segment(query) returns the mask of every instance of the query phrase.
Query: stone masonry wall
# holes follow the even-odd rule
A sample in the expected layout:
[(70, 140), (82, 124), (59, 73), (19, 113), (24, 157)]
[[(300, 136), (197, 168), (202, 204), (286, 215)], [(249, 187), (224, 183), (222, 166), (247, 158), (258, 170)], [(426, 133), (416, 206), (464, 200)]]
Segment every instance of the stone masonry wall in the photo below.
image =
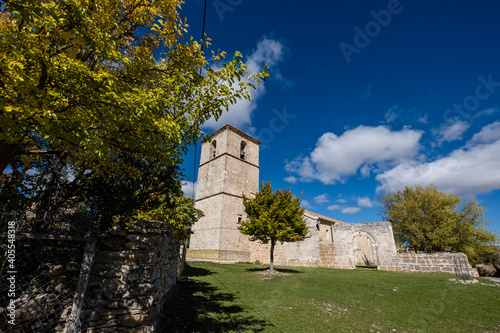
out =
[[(237, 229), (241, 220), (245, 219), (245, 215), (242, 195), (251, 196), (259, 191), (259, 142), (240, 131), (229, 126), (225, 126), (211, 135), (209, 140), (203, 142), (198, 177), (198, 182), (196, 194), (196, 207), (204, 212), (204, 216), (193, 226), (189, 249), (187, 253), (187, 258), (227, 262), (250, 261), (250, 254), (248, 237), (242, 235)], [(243, 146), (244, 155), (240, 154)]]
[(73, 302), (74, 291), (77, 287), (81, 260), (82, 262), (84, 242), (50, 240), (36, 237), (30, 238), (23, 238), (19, 237), (16, 241), (16, 264), (15, 287), (16, 291), (14, 300), (15, 310), (14, 324), (6, 322), (11, 318), (6, 317), (9, 302), (7, 290), (10, 284), (6, 278), (12, 276), (6, 269), (0, 279), (0, 332), (36, 332), (41, 331), (62, 332), (66, 324), (66, 319), (70, 313)]
[[(275, 247), (274, 256), (274, 265), (293, 266), (297, 266), (314, 267), (319, 266), (319, 247), (317, 225), (317, 220), (307, 216), (304, 216), (309, 230), (308, 233), (308, 238), (299, 242), (291, 242), (282, 244), (278, 242)], [(254, 262), (257, 261), (264, 264), (269, 264), (270, 260), (270, 244), (264, 245), (257, 241), (255, 242), (251, 242), (250, 247), (251, 256), (250, 261)]]
[(417, 272), (432, 272), (455, 273), (455, 269), (457, 262), (466, 270), (468, 270), (471, 277), (479, 277), (477, 269), (473, 268), (469, 263), (466, 255), (462, 253), (398, 253), (394, 259), (392, 264), (380, 266), (379, 269), (383, 270), (392, 271)]
[(182, 271), (184, 260), (181, 248), (181, 243), (173, 238), (169, 230), (160, 222), (148, 221), (137, 222), (126, 230), (116, 230), (105, 233), (99, 235), (96, 254), (93, 265), (85, 302), (81, 317), (83, 323), (82, 332), (155, 332), (164, 300), (175, 284)]
[[(97, 237), (97, 246), (93, 265), (80, 320), (82, 324), (82, 332), (156, 332), (163, 303), (175, 284), (183, 268), (185, 257), (182, 244), (173, 237), (169, 229), (159, 222), (143, 221), (135, 223), (126, 230), (116, 230), (100, 233)], [(17, 283), (22, 287), (26, 287), (27, 292), (16, 294), (15, 326), (6, 326), (3, 321), (5, 310), (0, 303), (0, 332), (7, 331), (17, 332), (42, 331), (64, 332), (72, 307), (74, 294), (78, 283), (85, 242), (79, 241), (37, 239), (35, 234), (35, 239), (19, 239), (19, 262), (25, 266), (19, 266)]]
[(324, 261), (328, 262), (327, 267), (354, 269), (356, 264), (355, 259), (355, 238), (360, 235), (368, 238), (371, 244), (371, 256), (374, 262), (373, 264), (378, 266), (392, 264), (393, 259), (396, 255), (396, 248), (393, 236), (392, 226), (390, 222), (379, 222), (375, 223), (364, 223), (340, 224), (331, 226), (332, 239), (334, 247), (334, 254), (333, 261), (325, 257)]

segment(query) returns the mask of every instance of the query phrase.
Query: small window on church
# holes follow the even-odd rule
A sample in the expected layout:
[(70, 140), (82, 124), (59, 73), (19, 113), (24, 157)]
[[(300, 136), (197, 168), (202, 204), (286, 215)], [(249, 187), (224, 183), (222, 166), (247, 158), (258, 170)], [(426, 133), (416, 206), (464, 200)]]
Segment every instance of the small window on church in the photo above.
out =
[(211, 142), (210, 156), (211, 158), (215, 158), (216, 156), (216, 140), (215, 140)]
[(242, 220), (242, 215), (238, 214), (237, 216), (237, 220), (238, 222), (236, 223), (241, 224)]
[(240, 147), (240, 157), (241, 159), (245, 159), (245, 152), (246, 142), (244, 141), (242, 141)]

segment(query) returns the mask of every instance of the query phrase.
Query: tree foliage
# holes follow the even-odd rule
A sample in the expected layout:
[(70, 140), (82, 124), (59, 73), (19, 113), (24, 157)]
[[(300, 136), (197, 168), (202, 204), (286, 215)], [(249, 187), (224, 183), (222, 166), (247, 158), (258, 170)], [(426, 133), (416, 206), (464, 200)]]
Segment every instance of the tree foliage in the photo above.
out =
[[(57, 213), (81, 211), (102, 228), (136, 218), (156, 218), (172, 225), (180, 237), (201, 213), (194, 209), (192, 200), (183, 198), (180, 182), (182, 175), (178, 167), (187, 148), (201, 136), (200, 124), (213, 117), (217, 119), (230, 104), (250, 96), (248, 91), (269, 75), (266, 71), (247, 77), (246, 65), (240, 60), (241, 54), (237, 52), (232, 60), (225, 61), (225, 52), (213, 52), (207, 57), (200, 42), (184, 38), (188, 25), (177, 14), (183, 0), (3, 0), (0, 6), (0, 172), (9, 169), (0, 190), (0, 212), (2, 216), (14, 212), (38, 221), (47, 221)], [(174, 212), (181, 215), (179, 219), (172, 219)], [(206, 48), (211, 44), (206, 38)]]
[(476, 199), (470, 198), (464, 201), (454, 194), (448, 194), (438, 191), (434, 185), (423, 187), (418, 185), (413, 188), (407, 187), (403, 190), (389, 193), (381, 197), (383, 218), (392, 223), (396, 242), (405, 248), (411, 248), (417, 251), (430, 252), (439, 252), (448, 251), (465, 253), (471, 263), (490, 262), (494, 259), (494, 245), (498, 240), (498, 235), (486, 228), (491, 223), (483, 218), (486, 209), (480, 205)]
[(260, 192), (256, 194), (254, 198), (249, 198), (243, 195), (243, 201), (248, 220), (242, 222), (239, 228), (240, 232), (250, 236), (250, 241), (259, 241), (264, 244), (271, 243), (270, 256), (270, 270), (274, 270), (274, 248), (277, 242), (295, 242), (303, 240), (307, 237), (308, 229), (303, 217), (304, 211), (300, 204), (300, 197), (295, 197), (289, 189), (273, 191), (270, 182), (266, 184), (262, 183)]
[(39, 154), (58, 153), (66, 162), (76, 167), (119, 173), (131, 170), (119, 156), (124, 153), (139, 156), (152, 156), (160, 162), (179, 158), (189, 145), (201, 135), (199, 125), (212, 117), (218, 118), (224, 109), (241, 98), (250, 98), (247, 88), (267, 76), (267, 71), (245, 79), (246, 69), (238, 52), (233, 60), (222, 64), (218, 70), (211, 69), (210, 63), (223, 61), (225, 53), (215, 53), (207, 60), (198, 41), (182, 39), (188, 25), (181, 20), (177, 11), (182, 4), (182, 0), (65, 0), (5, 0), (0, 16), (0, 170), (4, 170), (20, 154), (28, 164)]
[[(100, 229), (105, 230), (114, 225), (119, 224), (125, 227), (131, 221), (142, 219), (152, 219), (163, 222), (171, 227), (175, 237), (182, 240), (186, 238), (190, 231), (189, 227), (204, 214), (195, 208), (193, 199), (185, 197), (181, 187), (181, 173), (178, 165), (162, 165), (150, 160), (138, 160), (121, 156), (127, 164), (137, 168), (139, 176), (103, 174), (99, 172), (76, 172), (52, 154), (43, 157), (43, 163), (35, 165), (35, 173), (28, 173), (22, 177), (17, 177), (16, 173), (23, 173), (19, 169), (15, 169), (13, 175), (5, 175), (5, 182), (0, 193), (0, 224), (13, 218), (11, 212), (16, 215), (15, 219), (27, 222), (30, 226), (30, 232), (50, 233), (50, 228), (62, 220), (69, 222), (76, 219), (81, 219), (83, 215)], [(73, 230), (72, 232), (81, 233), (89, 230)], [(14, 179), (24, 178), (20, 185)], [(75, 225), (76, 228), (80, 227), (87, 228), (88, 226)], [(2, 222), (1, 216), (5, 216), (6, 220)]]

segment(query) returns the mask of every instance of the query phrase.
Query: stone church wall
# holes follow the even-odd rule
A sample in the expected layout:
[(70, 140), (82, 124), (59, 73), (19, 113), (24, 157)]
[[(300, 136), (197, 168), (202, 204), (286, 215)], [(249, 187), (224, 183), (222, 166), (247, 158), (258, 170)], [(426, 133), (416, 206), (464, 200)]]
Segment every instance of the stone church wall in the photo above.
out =
[[(258, 242), (251, 242), (237, 230), (239, 223), (246, 218), (243, 205), (242, 194), (250, 197), (259, 191), (259, 148), (260, 142), (232, 126), (226, 125), (215, 132), (203, 142), (198, 177), (198, 187), (196, 193), (196, 207), (206, 214), (193, 226), (190, 247), (187, 252), (188, 258), (222, 262), (255, 261), (268, 264), (270, 259), (270, 244), (263, 245)], [(274, 258), (275, 265), (342, 268), (353, 269), (357, 266), (375, 266), (380, 269), (404, 271), (433, 271), (452, 272), (453, 255), (449, 256), (397, 254), (392, 227), (389, 222), (349, 224), (310, 212), (304, 212), (309, 230), (309, 237), (302, 242), (276, 244)]]
[[(370, 265), (375, 266), (380, 270), (408, 272), (432, 272), (455, 273), (457, 263), (474, 278), (478, 276), (477, 270), (471, 267), (465, 254), (461, 253), (435, 253), (431, 254), (417, 253), (397, 253), (392, 232), (392, 225), (388, 222), (349, 224), (331, 224), (318, 223), (317, 219), (306, 216), (306, 220), (308, 224), (310, 237), (301, 242), (277, 244), (275, 248), (274, 259), (275, 265), (290, 266), (321, 267), (344, 269), (354, 269), (358, 266)], [(270, 256), (270, 244), (264, 245), (257, 242), (251, 242), (251, 262), (257, 261), (264, 264), (269, 264)], [(369, 259), (368, 262), (359, 261), (359, 258)]]
[[(367, 251), (366, 257), (372, 258), (372, 262), (365, 264), (374, 265), (386, 265), (391, 263), (397, 252), (393, 236), (392, 225), (388, 222), (379, 222), (375, 223), (364, 223), (340, 224), (331, 226), (332, 239), (335, 250), (335, 263), (330, 264), (329, 267), (344, 268), (354, 269), (356, 265), (361, 263), (356, 262), (357, 252)], [(361, 236), (369, 241), (370, 246), (366, 247), (366, 243), (361, 249), (355, 240)], [(361, 253), (360, 257), (364, 257)]]
[[(315, 267), (320, 265), (319, 256), (319, 247), (317, 227), (317, 220), (306, 216), (305, 219), (309, 230), (308, 235), (309, 237), (304, 240), (299, 242), (287, 243), (282, 244), (278, 242), (275, 247), (274, 256), (274, 265), (293, 266), (298, 266)], [(269, 264), (270, 260), (270, 244), (263, 245), (258, 242), (252, 242), (251, 247), (251, 261), (253, 262), (258, 261), (264, 264)]]
[(203, 143), (198, 176), (198, 187), (196, 193), (196, 207), (204, 212), (204, 216), (193, 226), (190, 246), (187, 252), (187, 258), (227, 262), (250, 261), (250, 243), (247, 236), (242, 235), (237, 228), (241, 222), (246, 218), (244, 210), (242, 195), (250, 197), (259, 191), (259, 142), (239, 130), (227, 125), (214, 133)]
[(212, 256), (209, 252), (201, 253), (200, 250), (219, 249), (221, 221), (221, 217), (222, 212), (220, 208), (223, 204), (223, 197), (219, 195), (197, 201), (196, 207), (204, 212), (205, 216), (201, 218), (198, 222), (194, 224), (193, 229), (194, 232), (191, 236), (188, 253), (188, 257), (190, 256), (190, 252), (195, 251), (199, 251), (199, 256), (194, 256), (200, 259), (215, 259), (216, 257)]
[(196, 193), (197, 199), (208, 197), (224, 191), (224, 177), (219, 176), (224, 173), (225, 167), (225, 160), (224, 156), (213, 158), (210, 163), (202, 164), (198, 171), (198, 180), (197, 184)]

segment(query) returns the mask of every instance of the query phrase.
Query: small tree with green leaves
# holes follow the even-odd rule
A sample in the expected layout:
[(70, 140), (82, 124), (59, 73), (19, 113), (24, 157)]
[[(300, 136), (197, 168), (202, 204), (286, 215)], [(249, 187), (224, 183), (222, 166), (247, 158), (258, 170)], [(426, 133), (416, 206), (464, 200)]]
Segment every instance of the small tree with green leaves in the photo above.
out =
[(300, 194), (297, 198), (291, 193), (290, 189), (280, 190), (274, 192), (269, 181), (266, 184), (262, 183), (260, 192), (256, 194), (254, 198), (249, 198), (243, 195), (243, 201), (248, 220), (242, 222), (239, 228), (240, 232), (250, 236), (250, 241), (259, 241), (263, 244), (270, 244), (270, 271), (274, 271), (274, 249), (277, 242), (295, 242), (304, 240), (307, 236), (308, 230), (306, 223), (303, 217), (304, 211), (300, 204)]

